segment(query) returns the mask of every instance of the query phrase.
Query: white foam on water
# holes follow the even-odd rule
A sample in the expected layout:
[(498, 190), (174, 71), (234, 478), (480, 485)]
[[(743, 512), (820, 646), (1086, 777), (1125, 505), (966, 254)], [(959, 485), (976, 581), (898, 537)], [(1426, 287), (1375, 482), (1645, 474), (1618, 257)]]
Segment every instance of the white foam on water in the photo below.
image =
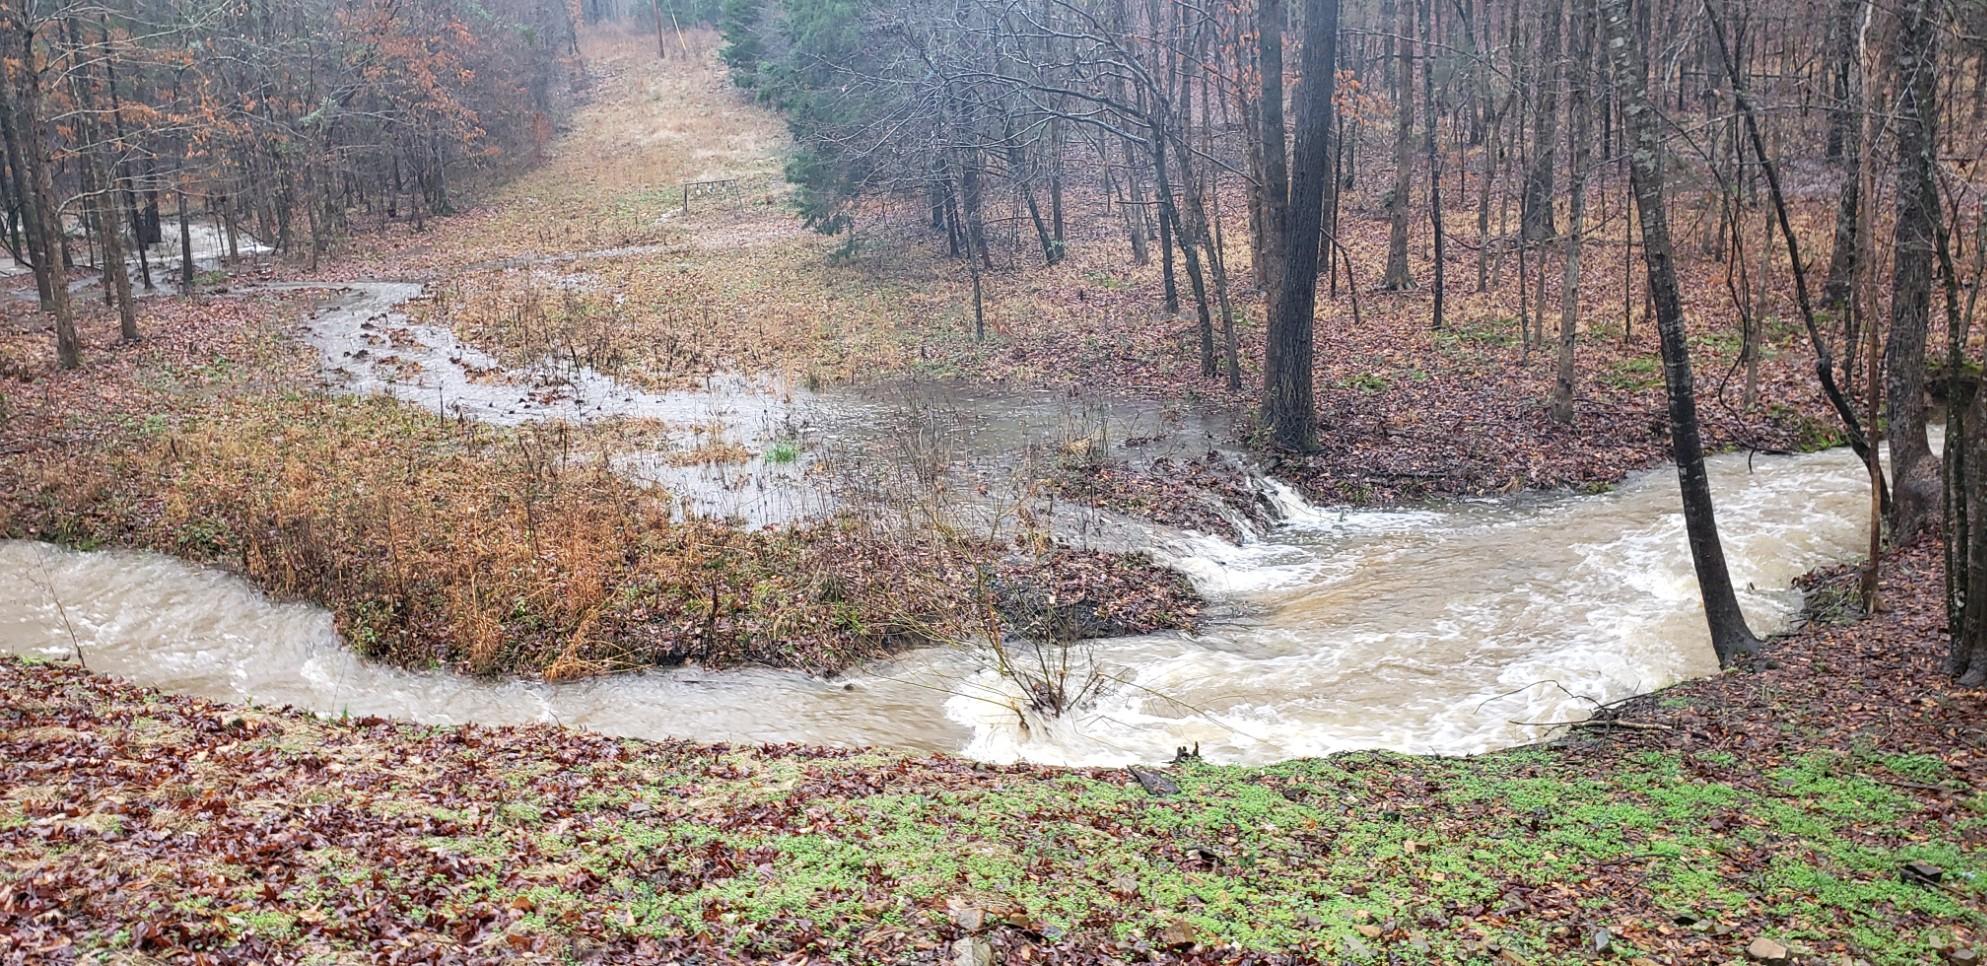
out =
[[(1288, 490), (1276, 496), (1284, 527), (1242, 547), (1196, 540), (1167, 558), (1213, 595), (1231, 596), (1248, 617), (1198, 636), (1172, 635), (1098, 643), (1088, 654), (1128, 682), (1076, 713), (1045, 723), (1015, 695), (1005, 709), (954, 700), (947, 711), (975, 733), (966, 753), (991, 759), (1097, 764), (1163, 760), (1178, 746), (1197, 743), (1211, 759), (1258, 762), (1372, 746), (1417, 752), (1475, 753), (1543, 737), (1556, 724), (1581, 720), (1601, 704), (1715, 670), (1685, 541), (1673, 469), (1641, 474), (1610, 494), (1465, 503), (1443, 510), (1371, 513), (1306, 507)], [(1853, 557), (1865, 531), (1867, 503), (1860, 464), (1843, 451), (1791, 457), (1718, 457), (1711, 462), (1726, 550), (1748, 619), (1760, 634), (1785, 630), (1800, 606), (1790, 581), (1816, 566)]]
[[(1610, 494), (1467, 504), (1415, 512), (1333, 511), (1286, 502), (1286, 523), (1240, 545), (1210, 537), (1175, 535), (1154, 549), (1235, 614), (1195, 634), (1160, 634), (1079, 644), (1075, 660), (1112, 680), (1098, 698), (1058, 718), (1032, 712), (1020, 689), (969, 648), (927, 648), (835, 681), (780, 671), (660, 671), (564, 685), (500, 683), (387, 668), (359, 659), (340, 643), (322, 609), (269, 601), (235, 578), (152, 554), (120, 552), (78, 553), (20, 541), (0, 544), (2, 649), (57, 659), (72, 652), (71, 626), (93, 667), (153, 685), (226, 699), (292, 704), (325, 713), (378, 713), (420, 721), (558, 721), (620, 734), (727, 741), (801, 741), (954, 751), (989, 760), (1091, 765), (1163, 760), (1196, 743), (1211, 760), (1259, 762), (1357, 748), (1470, 754), (1546, 735), (1545, 723), (1577, 720), (1600, 703), (1715, 670), (1694, 588), (1671, 472), (1641, 475)], [(1865, 531), (1862, 468), (1844, 453), (1759, 459), (1752, 473), (1737, 456), (1713, 460), (1725, 544), (1748, 616), (1760, 632), (1784, 629), (1799, 603), (1788, 582), (1813, 566), (1853, 556)]]

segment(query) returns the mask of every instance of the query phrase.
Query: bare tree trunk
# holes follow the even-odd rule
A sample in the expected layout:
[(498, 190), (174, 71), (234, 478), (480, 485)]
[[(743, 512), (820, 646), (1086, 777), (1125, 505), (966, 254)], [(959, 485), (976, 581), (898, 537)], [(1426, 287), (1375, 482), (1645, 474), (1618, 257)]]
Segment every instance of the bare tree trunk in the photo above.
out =
[(10, 184), (21, 208), (18, 229), (25, 233), (24, 245), (15, 253), (18, 260), (23, 253), (33, 271), (42, 311), (52, 311), (51, 276), (45, 269), (52, 260), (44, 247), (45, 239), (40, 223), (42, 213), (32, 177), (33, 165), (24, 152), (34, 149), (30, 137), (21, 131), (24, 118), (16, 112), (17, 99), (11, 91), (13, 81), (0, 74), (0, 135), (4, 136), (9, 165)]
[(1824, 78), (1830, 99), (1824, 152), (1827, 160), (1834, 161), (1843, 160), (1845, 147), (1858, 125), (1857, 106), (1852, 100), (1852, 78), (1854, 67), (1854, 37), (1863, 0), (1836, 0), (1834, 14), (1829, 21), (1827, 58), (1824, 68)]
[(1425, 151), (1429, 167), (1429, 189), (1428, 210), (1433, 239), (1433, 310), (1432, 328), (1439, 330), (1444, 327), (1446, 304), (1446, 232), (1444, 220), (1442, 190), (1442, 156), (1438, 146), (1438, 105), (1434, 84), (1433, 6), (1431, 0), (1422, 0), (1420, 35), (1424, 51), (1422, 77), (1424, 93), (1425, 137)]
[(1067, 238), (1064, 205), (1063, 161), (1065, 153), (1065, 146), (1061, 119), (1051, 120), (1049, 127), (1050, 152), (1049, 157), (1049, 183), (1052, 231), (1057, 263), (1061, 261), (1067, 253)]
[[(1498, 157), (1502, 149), (1500, 136), (1504, 111), (1496, 109), (1489, 120), (1479, 184), (1479, 196), (1476, 222), (1478, 243), (1476, 263), (1476, 292), (1481, 293), (1488, 291), (1489, 258), (1493, 246), (1490, 231), (1491, 191), (1495, 182), (1498, 169)], [(1486, 81), (1482, 94), (1488, 97), (1488, 85)]]
[[(94, 143), (86, 147), (83, 162), (91, 173), (96, 193), (93, 204), (102, 236), (106, 292), (112, 297), (119, 316), (121, 340), (128, 343), (140, 340), (131, 283), (125, 255), (125, 237), (119, 221), (119, 191), (115, 183), (118, 168), (112, 154), (111, 126), (95, 119), (95, 97), (93, 91), (97, 78), (97, 70), (80, 68), (71, 75), (72, 88), (87, 120), (79, 121), (77, 130)], [(72, 19), (68, 24), (70, 46), (80, 57), (83, 53), (76, 22)], [(102, 52), (102, 62), (108, 64), (112, 59), (107, 48)]]
[(1149, 264), (1150, 260), (1148, 241), (1152, 232), (1140, 171), (1131, 144), (1124, 144), (1127, 163), (1125, 173), (1129, 202), (1126, 212), (1127, 231), (1133, 254), (1134, 263), (1141, 266)]
[(8, 71), (19, 70), (19, 93), (13, 105), (29, 175), (29, 185), (41, 240), (41, 257), (37, 266), (38, 281), (46, 283), (48, 309), (54, 318), (59, 367), (73, 370), (81, 365), (81, 350), (65, 270), (67, 265), (61, 210), (54, 186), (41, 112), (42, 92), (32, 29), (9, 8), (0, 14), (10, 38), (9, 53), (20, 58), (18, 67), (9, 66)]
[[(1152, 148), (1157, 192), (1160, 196), (1162, 243), (1168, 247), (1167, 261), (1170, 265), (1172, 243), (1176, 241), (1186, 264), (1188, 280), (1196, 302), (1198, 343), (1202, 377), (1211, 378), (1218, 374), (1215, 354), (1213, 323), (1199, 251), (1201, 243), (1198, 230), (1182, 218), (1169, 169), (1167, 142), (1172, 139), (1170, 106), (1162, 99), (1147, 121), (1156, 136)], [(1191, 194), (1195, 189), (1189, 155), (1182, 146), (1180, 158), (1182, 190)], [(1167, 311), (1177, 313), (1177, 289), (1167, 292), (1171, 300)], [(1190, 206), (1198, 203), (1189, 197)]]
[(1214, 210), (1214, 234), (1210, 257), (1214, 270), (1217, 293), (1222, 320), (1222, 330), (1226, 383), (1229, 390), (1238, 391), (1242, 388), (1238, 339), (1226, 265), (1224, 233), (1222, 229), (1221, 206), (1219, 191), (1219, 172), (1212, 173), (1212, 206)]
[(1945, 445), (1953, 464), (1951, 472), (1956, 482), (1947, 519), (1949, 591), (1949, 635), (1948, 671), (1963, 687), (1976, 688), (1987, 684), (1987, 525), (1987, 447), (1987, 392), (1975, 387), (1967, 390), (1963, 401), (1955, 397), (1954, 426), (1950, 426)]
[(1532, 152), (1521, 204), (1522, 233), (1526, 242), (1537, 245), (1555, 234), (1553, 209), (1554, 159), (1558, 113), (1557, 90), (1560, 79), (1561, 29), (1564, 0), (1545, 0), (1541, 10), (1535, 70), (1537, 85), (1534, 94), (1537, 103), (1532, 140)]
[[(1220, 165), (1209, 164), (1206, 179), (1207, 198), (1204, 204), (1199, 190), (1194, 193), (1195, 207), (1194, 215), (1199, 224), (1221, 319), (1223, 363), (1227, 387), (1232, 391), (1240, 389), (1239, 354), (1225, 253), (1220, 194)], [(1202, 150), (1206, 157), (1216, 157), (1214, 138), (1214, 81), (1210, 77), (1201, 84)]]
[(1857, 236), (1858, 212), (1860, 201), (1860, 180), (1854, 172), (1860, 166), (1858, 138), (1853, 132), (1846, 140), (1851, 174), (1845, 181), (1838, 198), (1832, 251), (1822, 290), (1821, 307), (1839, 312), (1847, 308), (1853, 289), (1859, 240)]
[(1569, 220), (1566, 238), (1555, 386), (1550, 409), (1552, 418), (1561, 424), (1572, 424), (1576, 382), (1575, 353), (1580, 312), (1579, 299), (1586, 191), (1586, 169), (1589, 159), (1590, 119), (1588, 87), (1591, 65), (1591, 13), (1584, 8), (1576, 8), (1570, 30), (1572, 45), (1568, 75), (1569, 154)]
[[(1943, 457), (1945, 473), (1944, 509), (1947, 606), (1949, 637), (1948, 672), (1965, 687), (1987, 685), (1987, 529), (1978, 525), (1987, 518), (1987, 393), (1964, 380), (1953, 379)], [(1977, 230), (1971, 276), (1963, 287), (1951, 257), (1946, 232), (1941, 231), (1939, 253), (1946, 294), (1948, 372), (1958, 374), (1965, 368), (1967, 334), (1977, 305), (1983, 271), (1987, 266), (1987, 218), (1982, 219)], [(1964, 316), (1958, 308), (1962, 287), (1968, 292)]]
[(1408, 264), (1408, 212), (1413, 162), (1413, 131), (1415, 123), (1414, 67), (1414, 0), (1398, 0), (1397, 36), (1393, 40), (1398, 50), (1395, 74), (1395, 98), (1397, 109), (1395, 129), (1394, 176), (1388, 203), (1390, 229), (1387, 259), (1382, 287), (1390, 291), (1400, 291), (1414, 287)]
[(1179, 313), (1180, 303), (1174, 256), (1174, 235), (1172, 190), (1165, 171), (1166, 167), (1163, 127), (1155, 121), (1152, 125), (1152, 143), (1151, 148), (1158, 205), (1158, 225), (1161, 254), (1164, 310), (1170, 315)]
[(184, 187), (177, 189), (178, 220), (181, 254), (181, 284), (183, 292), (189, 294), (193, 292), (196, 277), (190, 230), (190, 212), (189, 203)]
[(1316, 448), (1315, 403), (1313, 388), (1313, 336), (1318, 262), (1326, 191), (1337, 189), (1328, 183), (1335, 83), (1339, 0), (1306, 0), (1301, 96), (1293, 172), (1284, 225), (1288, 226), (1282, 285), (1276, 290), (1270, 312), (1265, 361), (1265, 398), (1263, 420), (1273, 442), (1285, 450), (1305, 452)]
[(1273, 293), (1281, 290), (1282, 261), (1287, 252), (1287, 206), (1289, 179), (1284, 111), (1283, 58), (1283, 34), (1286, 18), (1283, 0), (1260, 0), (1257, 56), (1263, 91), (1259, 108), (1261, 191), (1263, 199), (1262, 215), (1264, 262), (1257, 273), (1264, 290)]
[(1894, 542), (1909, 542), (1935, 518), (1939, 497), (1939, 463), (1931, 452), (1927, 433), (1924, 389), (1925, 345), (1929, 326), (1932, 262), (1942, 216), (1935, 177), (1937, 143), (1935, 93), (1938, 8), (1932, 0), (1907, 0), (1899, 8), (1894, 67), (1899, 81), (1892, 113), (1897, 132), (1898, 159), (1891, 320), (1885, 351), (1886, 390), (1893, 479), (1888, 521)]
[(1829, 140), (1830, 158), (1844, 160), (1850, 174), (1844, 184), (1837, 204), (1833, 247), (1822, 290), (1821, 307), (1841, 313), (1849, 308), (1857, 270), (1856, 258), (1861, 242), (1857, 234), (1861, 188), (1862, 121), (1859, 116), (1866, 98), (1865, 86), (1853, 64), (1858, 62), (1852, 41), (1865, 17), (1864, 0), (1842, 0), (1843, 13), (1851, 22), (1843, 26), (1844, 59), (1841, 92), (1843, 102), (1839, 114), (1842, 129), (1839, 133), (1834, 130), (1838, 115), (1832, 115)]
[[(131, 225), (131, 246), (137, 249), (137, 270), (147, 292), (151, 292), (151, 258), (145, 254), (145, 244), (152, 241), (145, 229), (145, 218), (140, 212), (129, 161), (118, 161), (117, 166), (117, 177), (125, 182), (125, 210), (127, 225)], [(123, 143), (126, 128), (123, 124), (123, 101), (117, 92), (117, 59), (106, 57), (103, 61), (103, 79), (111, 92), (111, 121), (118, 143)], [(106, 51), (111, 45), (111, 31), (108, 18), (99, 18), (96, 26)]]
[(1010, 108), (1006, 113), (1007, 120), (1003, 135), (1010, 177), (1021, 194), (1033, 226), (1046, 265), (1054, 266), (1062, 259), (1062, 247), (1043, 215), (1034, 188), (1034, 168), (1028, 150), (1019, 140), (1013, 124), (1014, 111)]
[(1668, 400), (1672, 445), (1677, 466), (1687, 534), (1713, 646), (1722, 667), (1757, 652), (1759, 645), (1740, 610), (1722, 548), (1701, 444), (1686, 334), (1664, 203), (1664, 177), (1660, 167), (1663, 149), (1658, 119), (1647, 97), (1643, 53), (1630, 28), (1629, 0), (1605, 0), (1601, 13), (1629, 142), (1631, 177), (1641, 219), (1645, 262), (1655, 306)]

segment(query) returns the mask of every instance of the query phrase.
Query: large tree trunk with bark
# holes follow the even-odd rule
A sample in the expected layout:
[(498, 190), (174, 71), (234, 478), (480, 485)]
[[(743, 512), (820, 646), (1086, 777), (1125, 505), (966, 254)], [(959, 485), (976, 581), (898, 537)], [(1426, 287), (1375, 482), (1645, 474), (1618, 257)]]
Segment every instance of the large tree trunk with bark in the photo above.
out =
[(1631, 30), (1629, 0), (1605, 0), (1601, 13), (1628, 138), (1631, 181), (1641, 221), (1644, 257), (1657, 319), (1667, 395), (1673, 454), (1677, 465), (1687, 536), (1713, 646), (1722, 667), (1758, 651), (1759, 643), (1744, 621), (1722, 549), (1702, 448), (1685, 327), (1664, 201), (1663, 146), (1659, 121), (1647, 97), (1643, 54)]
[(1415, 109), (1413, 62), (1414, 58), (1414, 0), (1399, 0), (1398, 35), (1393, 41), (1397, 46), (1395, 97), (1397, 108), (1395, 135), (1394, 177), (1388, 200), (1390, 231), (1383, 286), (1386, 290), (1397, 291), (1411, 288), (1413, 283), (1408, 264), (1408, 217), (1413, 161), (1413, 136)]
[(1832, 162), (1842, 160), (1846, 146), (1858, 127), (1857, 106), (1852, 100), (1855, 36), (1860, 18), (1860, 6), (1866, 0), (1836, 0), (1833, 16), (1828, 25), (1827, 61), (1824, 66), (1824, 78), (1829, 99), (1824, 151), (1825, 157)]
[(1885, 383), (1888, 433), (1892, 449), (1892, 496), (1887, 520), (1893, 541), (1908, 542), (1932, 522), (1939, 508), (1939, 462), (1931, 452), (1927, 435), (1924, 378), (1934, 255), (1942, 217), (1935, 173), (1937, 143), (1935, 106), (1937, 6), (1934, 0), (1907, 0), (1898, 11), (1894, 67), (1898, 80), (1893, 120), (1897, 134), (1898, 160), (1891, 321), (1885, 348)]
[(1289, 187), (1289, 176), (1284, 112), (1283, 57), (1283, 30), (1286, 18), (1283, 0), (1260, 0), (1259, 15), (1260, 19), (1257, 56), (1262, 88), (1258, 119), (1261, 183), (1259, 191), (1264, 258), (1257, 274), (1265, 292), (1274, 293), (1281, 289), (1281, 263), (1287, 249), (1285, 218)]
[(1284, 222), (1287, 228), (1282, 283), (1272, 295), (1265, 354), (1265, 396), (1262, 418), (1271, 441), (1280, 448), (1301, 452), (1316, 448), (1316, 422), (1313, 386), (1313, 337), (1318, 267), (1326, 192), (1336, 187), (1329, 184), (1339, 0), (1307, 0), (1304, 12), (1305, 32), (1293, 171), (1288, 199), (1272, 199), (1272, 204), (1286, 204)]
[(50, 260), (44, 246), (45, 239), (40, 224), (40, 210), (31, 176), (31, 164), (24, 151), (34, 149), (29, 135), (22, 132), (11, 80), (0, 74), (0, 136), (4, 138), (9, 159), (8, 172), (11, 186), (20, 208), (18, 228), (24, 233), (23, 250), (16, 252), (16, 257), (26, 256), (25, 260), (33, 271), (42, 311), (51, 311), (53, 306), (50, 288), (52, 274), (45, 270)]
[(9, 59), (19, 58), (7, 70), (19, 74), (19, 89), (13, 100), (16, 127), (22, 140), (22, 156), (28, 169), (29, 203), (35, 208), (42, 255), (36, 270), (46, 288), (48, 309), (54, 319), (59, 367), (70, 370), (81, 366), (81, 350), (65, 270), (67, 262), (60, 204), (54, 185), (42, 112), (43, 95), (32, 29), (10, 10), (3, 15)]
[(1439, 106), (1435, 91), (1434, 72), (1435, 63), (1434, 8), (1431, 0), (1420, 0), (1420, 41), (1423, 47), (1422, 74), (1424, 109), (1424, 146), (1428, 167), (1428, 210), (1433, 243), (1431, 280), (1433, 295), (1431, 327), (1438, 330), (1444, 328), (1446, 312), (1446, 259), (1447, 235), (1444, 217), (1442, 188), (1443, 168), (1438, 139)]

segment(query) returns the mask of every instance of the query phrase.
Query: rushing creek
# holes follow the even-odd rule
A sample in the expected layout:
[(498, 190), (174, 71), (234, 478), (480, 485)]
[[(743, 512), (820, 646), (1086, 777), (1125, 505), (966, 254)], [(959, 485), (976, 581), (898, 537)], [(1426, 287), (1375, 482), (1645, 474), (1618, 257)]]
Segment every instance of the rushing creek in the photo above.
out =
[[(1079, 647), (1079, 663), (1107, 679), (1101, 694), (1078, 711), (1050, 721), (1019, 711), (1028, 704), (973, 646), (925, 648), (830, 680), (774, 670), (668, 670), (563, 684), (496, 682), (383, 667), (357, 658), (338, 639), (328, 612), (306, 604), (271, 602), (238, 578), (151, 553), (79, 552), (19, 540), (0, 544), (0, 651), (59, 659), (81, 651), (92, 669), (172, 691), (336, 713), (384, 715), (425, 722), (556, 722), (624, 735), (721, 741), (861, 744), (1076, 765), (1162, 760), (1192, 744), (1213, 760), (1261, 762), (1363, 747), (1465, 754), (1532, 740), (1608, 701), (1715, 671), (1684, 540), (1674, 472), (1663, 467), (1599, 495), (1535, 494), (1400, 512), (1312, 507), (1276, 483), (1261, 483), (1281, 522), (1238, 543), (1085, 513), (1058, 525), (1065, 536), (1105, 546), (1140, 546), (1186, 573), (1218, 607), (1201, 632), (1103, 640)], [(612, 415), (723, 421), (754, 448), (773, 436), (807, 438), (809, 452), (876, 456), (878, 446), (929, 437), (966, 465), (1068, 439), (1070, 417), (1041, 397), (773, 393), (756, 391), (644, 394), (591, 371), (565, 373), (560, 394), (450, 373), (487, 370), (489, 360), (438, 328), (410, 329), (381, 315), (419, 289), (385, 284), (350, 288), (317, 316), (307, 334), (347, 391), (394, 393), (468, 416), (505, 422)], [(1857, 555), (1867, 512), (1866, 480), (1851, 454), (1835, 451), (1800, 456), (1714, 457), (1711, 471), (1728, 558), (1755, 631), (1784, 630), (1800, 605), (1790, 581), (1809, 568)], [(780, 483), (814, 479), (802, 460), (751, 471), (772, 476), (702, 486), (678, 468), (655, 482), (700, 494), (693, 511), (742, 491), (723, 512), (769, 523), (838, 497)], [(1175, 451), (1206, 451), (1220, 427), (1144, 405), (1084, 414), (1123, 439), (1165, 433)], [(400, 385), (365, 363), (361, 330), (399, 326), (398, 348), (426, 355), (419, 379)]]

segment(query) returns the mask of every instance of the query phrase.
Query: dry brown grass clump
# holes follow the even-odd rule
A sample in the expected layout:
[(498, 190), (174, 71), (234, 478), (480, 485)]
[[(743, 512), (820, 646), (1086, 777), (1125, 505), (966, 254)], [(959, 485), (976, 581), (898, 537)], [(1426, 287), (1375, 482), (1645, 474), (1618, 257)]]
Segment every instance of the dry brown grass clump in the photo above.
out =
[(1181, 626), (1192, 621), (1197, 601), (1183, 583), (1146, 562), (1059, 551), (1023, 553), (1007, 545), (937, 533), (906, 534), (835, 520), (777, 533), (670, 519), (667, 496), (612, 474), (599, 436), (576, 436), (561, 426), (513, 431), (453, 421), (386, 399), (266, 394), (245, 396), (172, 425), (114, 433), (97, 445), (31, 451), (5, 476), (6, 531), (85, 545), (129, 545), (227, 564), (275, 595), (318, 602), (333, 610), (347, 639), (364, 653), (401, 665), (560, 678), (687, 662), (715, 666), (765, 664), (828, 672), (911, 645), (960, 636), (981, 623), (987, 586), (996, 581), (1050, 587), (1058, 601), (1086, 601), (1109, 619), (1100, 632)]

